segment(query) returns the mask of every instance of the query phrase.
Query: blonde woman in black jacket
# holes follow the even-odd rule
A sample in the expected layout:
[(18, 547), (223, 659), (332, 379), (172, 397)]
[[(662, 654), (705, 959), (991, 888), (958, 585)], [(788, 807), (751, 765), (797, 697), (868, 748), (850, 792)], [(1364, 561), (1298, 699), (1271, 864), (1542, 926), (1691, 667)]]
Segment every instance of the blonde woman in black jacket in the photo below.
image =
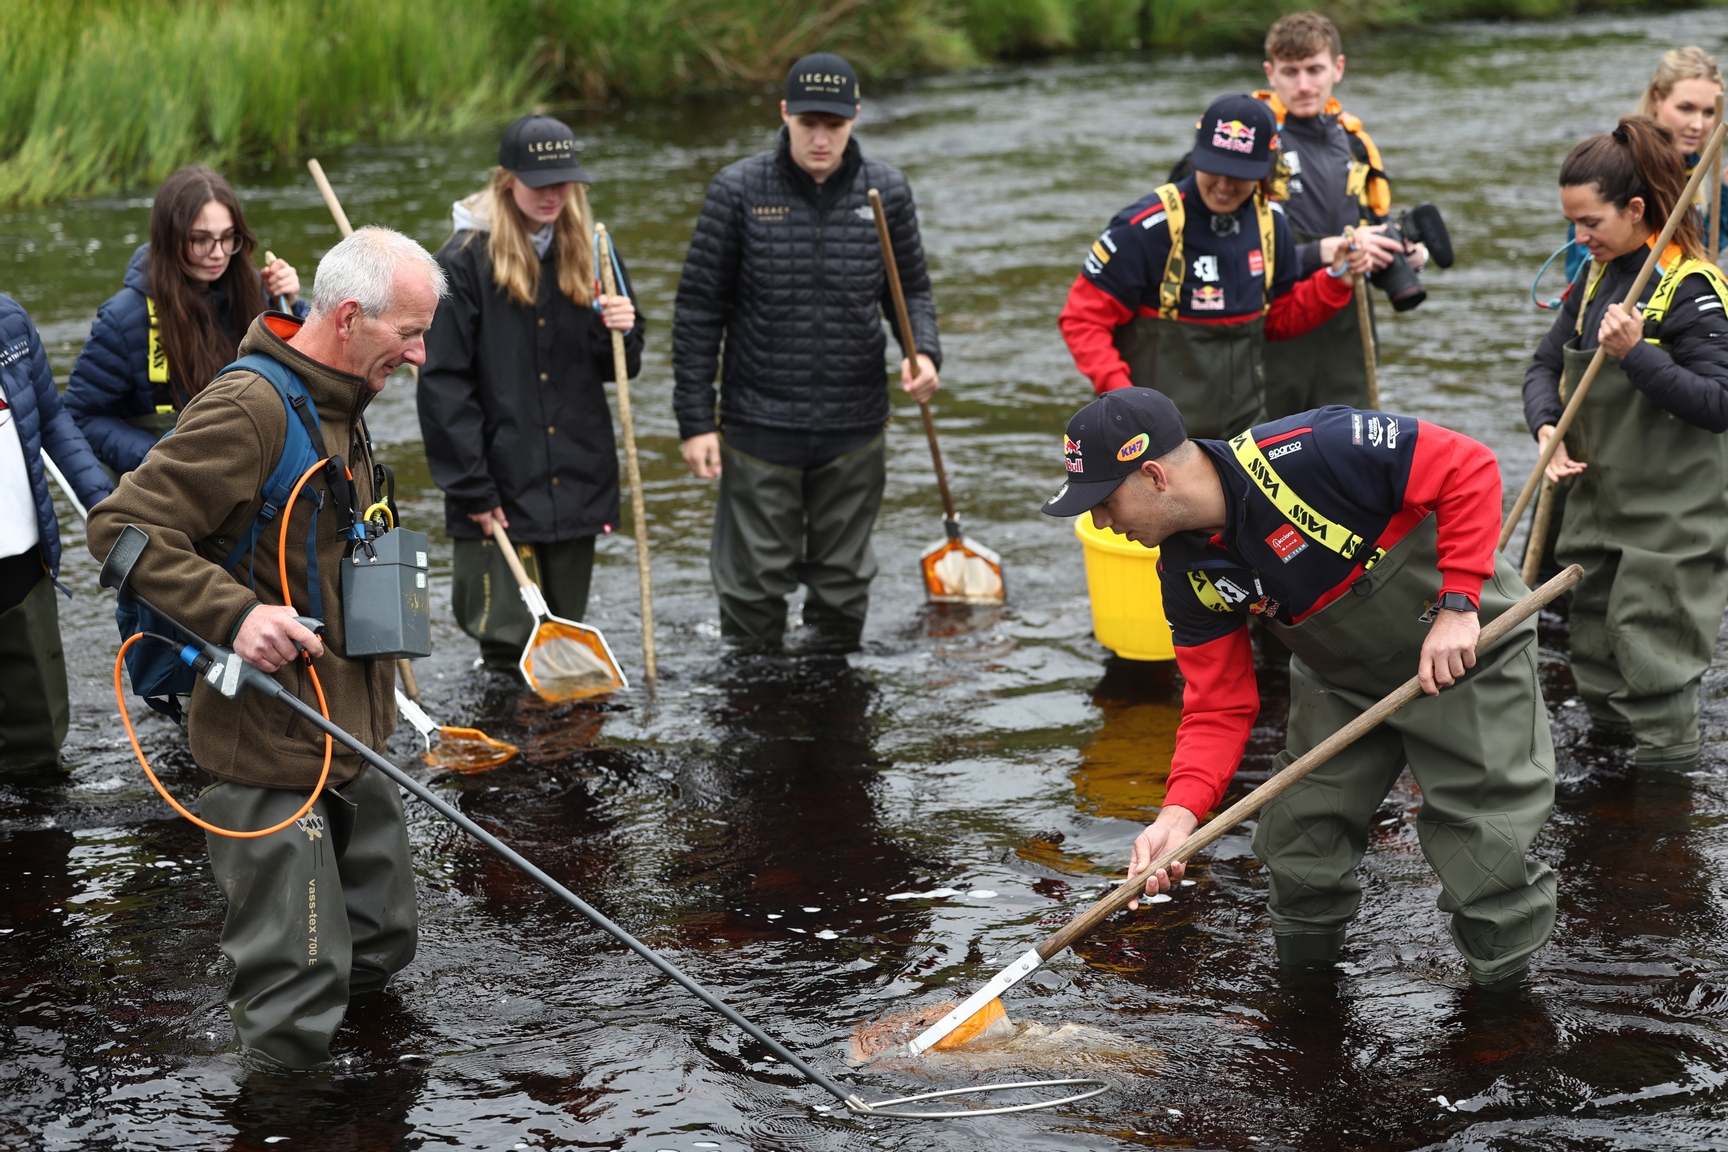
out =
[(419, 417), (432, 478), (445, 494), (447, 531), (454, 543), (453, 608), (459, 624), (478, 640), (487, 667), (513, 671), (533, 624), (490, 532), (494, 518), (505, 527), (555, 614), (579, 621), (585, 616), (596, 535), (611, 531), (620, 516), (616, 444), (603, 383), (614, 376), (609, 329), (624, 331), (630, 373), (639, 369), (644, 327), (621, 278), (621, 296), (597, 295), (592, 222), (585, 194), (589, 179), (576, 158), (573, 132), (551, 116), (527, 116), (508, 126), (490, 187), (454, 205), (454, 233), (436, 255), (451, 283), (426, 339), (427, 359), (418, 388)]

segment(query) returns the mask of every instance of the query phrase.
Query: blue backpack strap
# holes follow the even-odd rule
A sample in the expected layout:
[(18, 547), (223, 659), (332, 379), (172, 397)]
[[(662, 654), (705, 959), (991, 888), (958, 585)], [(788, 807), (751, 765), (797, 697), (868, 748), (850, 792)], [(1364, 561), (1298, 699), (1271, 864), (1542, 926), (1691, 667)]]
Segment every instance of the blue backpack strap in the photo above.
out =
[[(282, 399), (288, 418), (283, 450), (262, 488), (263, 506), (222, 564), (224, 569), (232, 572), (243, 558), (255, 553), (257, 541), (269, 523), (286, 512), (285, 506), (296, 482), (305, 472), (325, 458), (320, 424), (315, 406), (297, 373), (273, 358), (254, 352), (225, 367), (218, 376), (237, 370), (251, 370), (269, 382)], [(299, 497), (313, 504), (307, 536), (309, 614), (322, 620), (322, 599), (316, 555), (318, 513), (322, 504), (322, 492), (303, 488)], [(254, 579), (249, 569), (249, 584)]]

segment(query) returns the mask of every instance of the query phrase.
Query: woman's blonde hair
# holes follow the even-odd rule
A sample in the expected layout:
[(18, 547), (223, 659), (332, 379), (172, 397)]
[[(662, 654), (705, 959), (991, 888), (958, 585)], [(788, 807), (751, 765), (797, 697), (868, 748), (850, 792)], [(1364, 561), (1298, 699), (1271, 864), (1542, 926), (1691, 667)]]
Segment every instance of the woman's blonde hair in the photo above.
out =
[[(512, 191), (517, 177), (502, 165), (495, 170), (485, 195), (476, 198), (485, 201), (489, 216), (488, 253), (492, 264), (494, 281), (518, 304), (532, 306), (538, 297), (541, 263), (532, 241), (534, 229), (515, 202)], [(558, 289), (580, 306), (590, 305), (594, 298), (594, 259), (589, 210), (584, 184), (572, 183), (566, 204), (554, 222), (553, 247), (557, 255)]]
[(1701, 79), (1723, 87), (1723, 78), (1714, 58), (1695, 45), (1670, 50), (1664, 53), (1654, 74), (1640, 101), (1636, 114), (1654, 118), (1657, 114), (1657, 106), (1668, 98), (1677, 83), (1686, 80)]

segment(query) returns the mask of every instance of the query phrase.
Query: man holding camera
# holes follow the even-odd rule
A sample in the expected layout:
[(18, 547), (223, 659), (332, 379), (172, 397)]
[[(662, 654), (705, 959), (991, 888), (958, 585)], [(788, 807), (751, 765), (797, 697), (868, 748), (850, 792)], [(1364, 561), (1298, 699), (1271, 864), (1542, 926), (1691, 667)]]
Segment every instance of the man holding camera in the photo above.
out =
[[(1343, 111), (1331, 91), (1346, 69), (1340, 35), (1329, 18), (1314, 12), (1297, 12), (1275, 21), (1266, 37), (1264, 70), (1272, 89), (1253, 93), (1270, 107), (1279, 124), (1278, 160), (1272, 179), (1273, 198), (1280, 201), (1296, 237), (1302, 276), (1332, 263), (1348, 228), (1370, 227), (1366, 238), (1373, 271), (1379, 274), (1403, 254), (1412, 272), (1422, 269), (1428, 254), (1421, 244), (1406, 245), (1384, 234), (1391, 203), (1390, 186), (1379, 151), (1357, 117)], [(1266, 410), (1272, 419), (1330, 404), (1367, 408), (1369, 397), (1357, 307), (1349, 307), (1266, 358)]]

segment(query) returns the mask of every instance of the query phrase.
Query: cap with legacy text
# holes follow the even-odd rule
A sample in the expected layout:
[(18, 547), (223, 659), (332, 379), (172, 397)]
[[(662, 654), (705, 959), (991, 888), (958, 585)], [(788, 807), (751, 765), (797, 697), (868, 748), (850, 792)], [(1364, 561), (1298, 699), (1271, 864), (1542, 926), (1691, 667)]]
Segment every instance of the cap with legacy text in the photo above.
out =
[(1197, 171), (1238, 179), (1259, 181), (1270, 172), (1277, 128), (1273, 114), (1266, 104), (1250, 95), (1232, 95), (1218, 98), (1209, 105), (1199, 122), (1191, 163)]
[(851, 119), (856, 117), (861, 98), (857, 76), (851, 65), (840, 56), (830, 53), (815, 53), (804, 57), (794, 64), (788, 74), (785, 87), (786, 112), (790, 115), (805, 113), (824, 113)]
[(1090, 510), (1110, 496), (1126, 477), (1138, 470), (1145, 461), (1165, 456), (1187, 440), (1185, 425), (1176, 405), (1161, 392), (1148, 388), (1132, 386), (1105, 392), (1074, 415), (1068, 422), (1064, 442), (1064, 460), (1069, 478), (1041, 508), (1047, 516), (1073, 516)]
[(534, 114), (519, 118), (506, 128), (499, 147), (498, 162), (530, 188), (540, 188), (559, 183), (592, 183), (576, 156), (575, 134), (567, 125), (553, 117)]

